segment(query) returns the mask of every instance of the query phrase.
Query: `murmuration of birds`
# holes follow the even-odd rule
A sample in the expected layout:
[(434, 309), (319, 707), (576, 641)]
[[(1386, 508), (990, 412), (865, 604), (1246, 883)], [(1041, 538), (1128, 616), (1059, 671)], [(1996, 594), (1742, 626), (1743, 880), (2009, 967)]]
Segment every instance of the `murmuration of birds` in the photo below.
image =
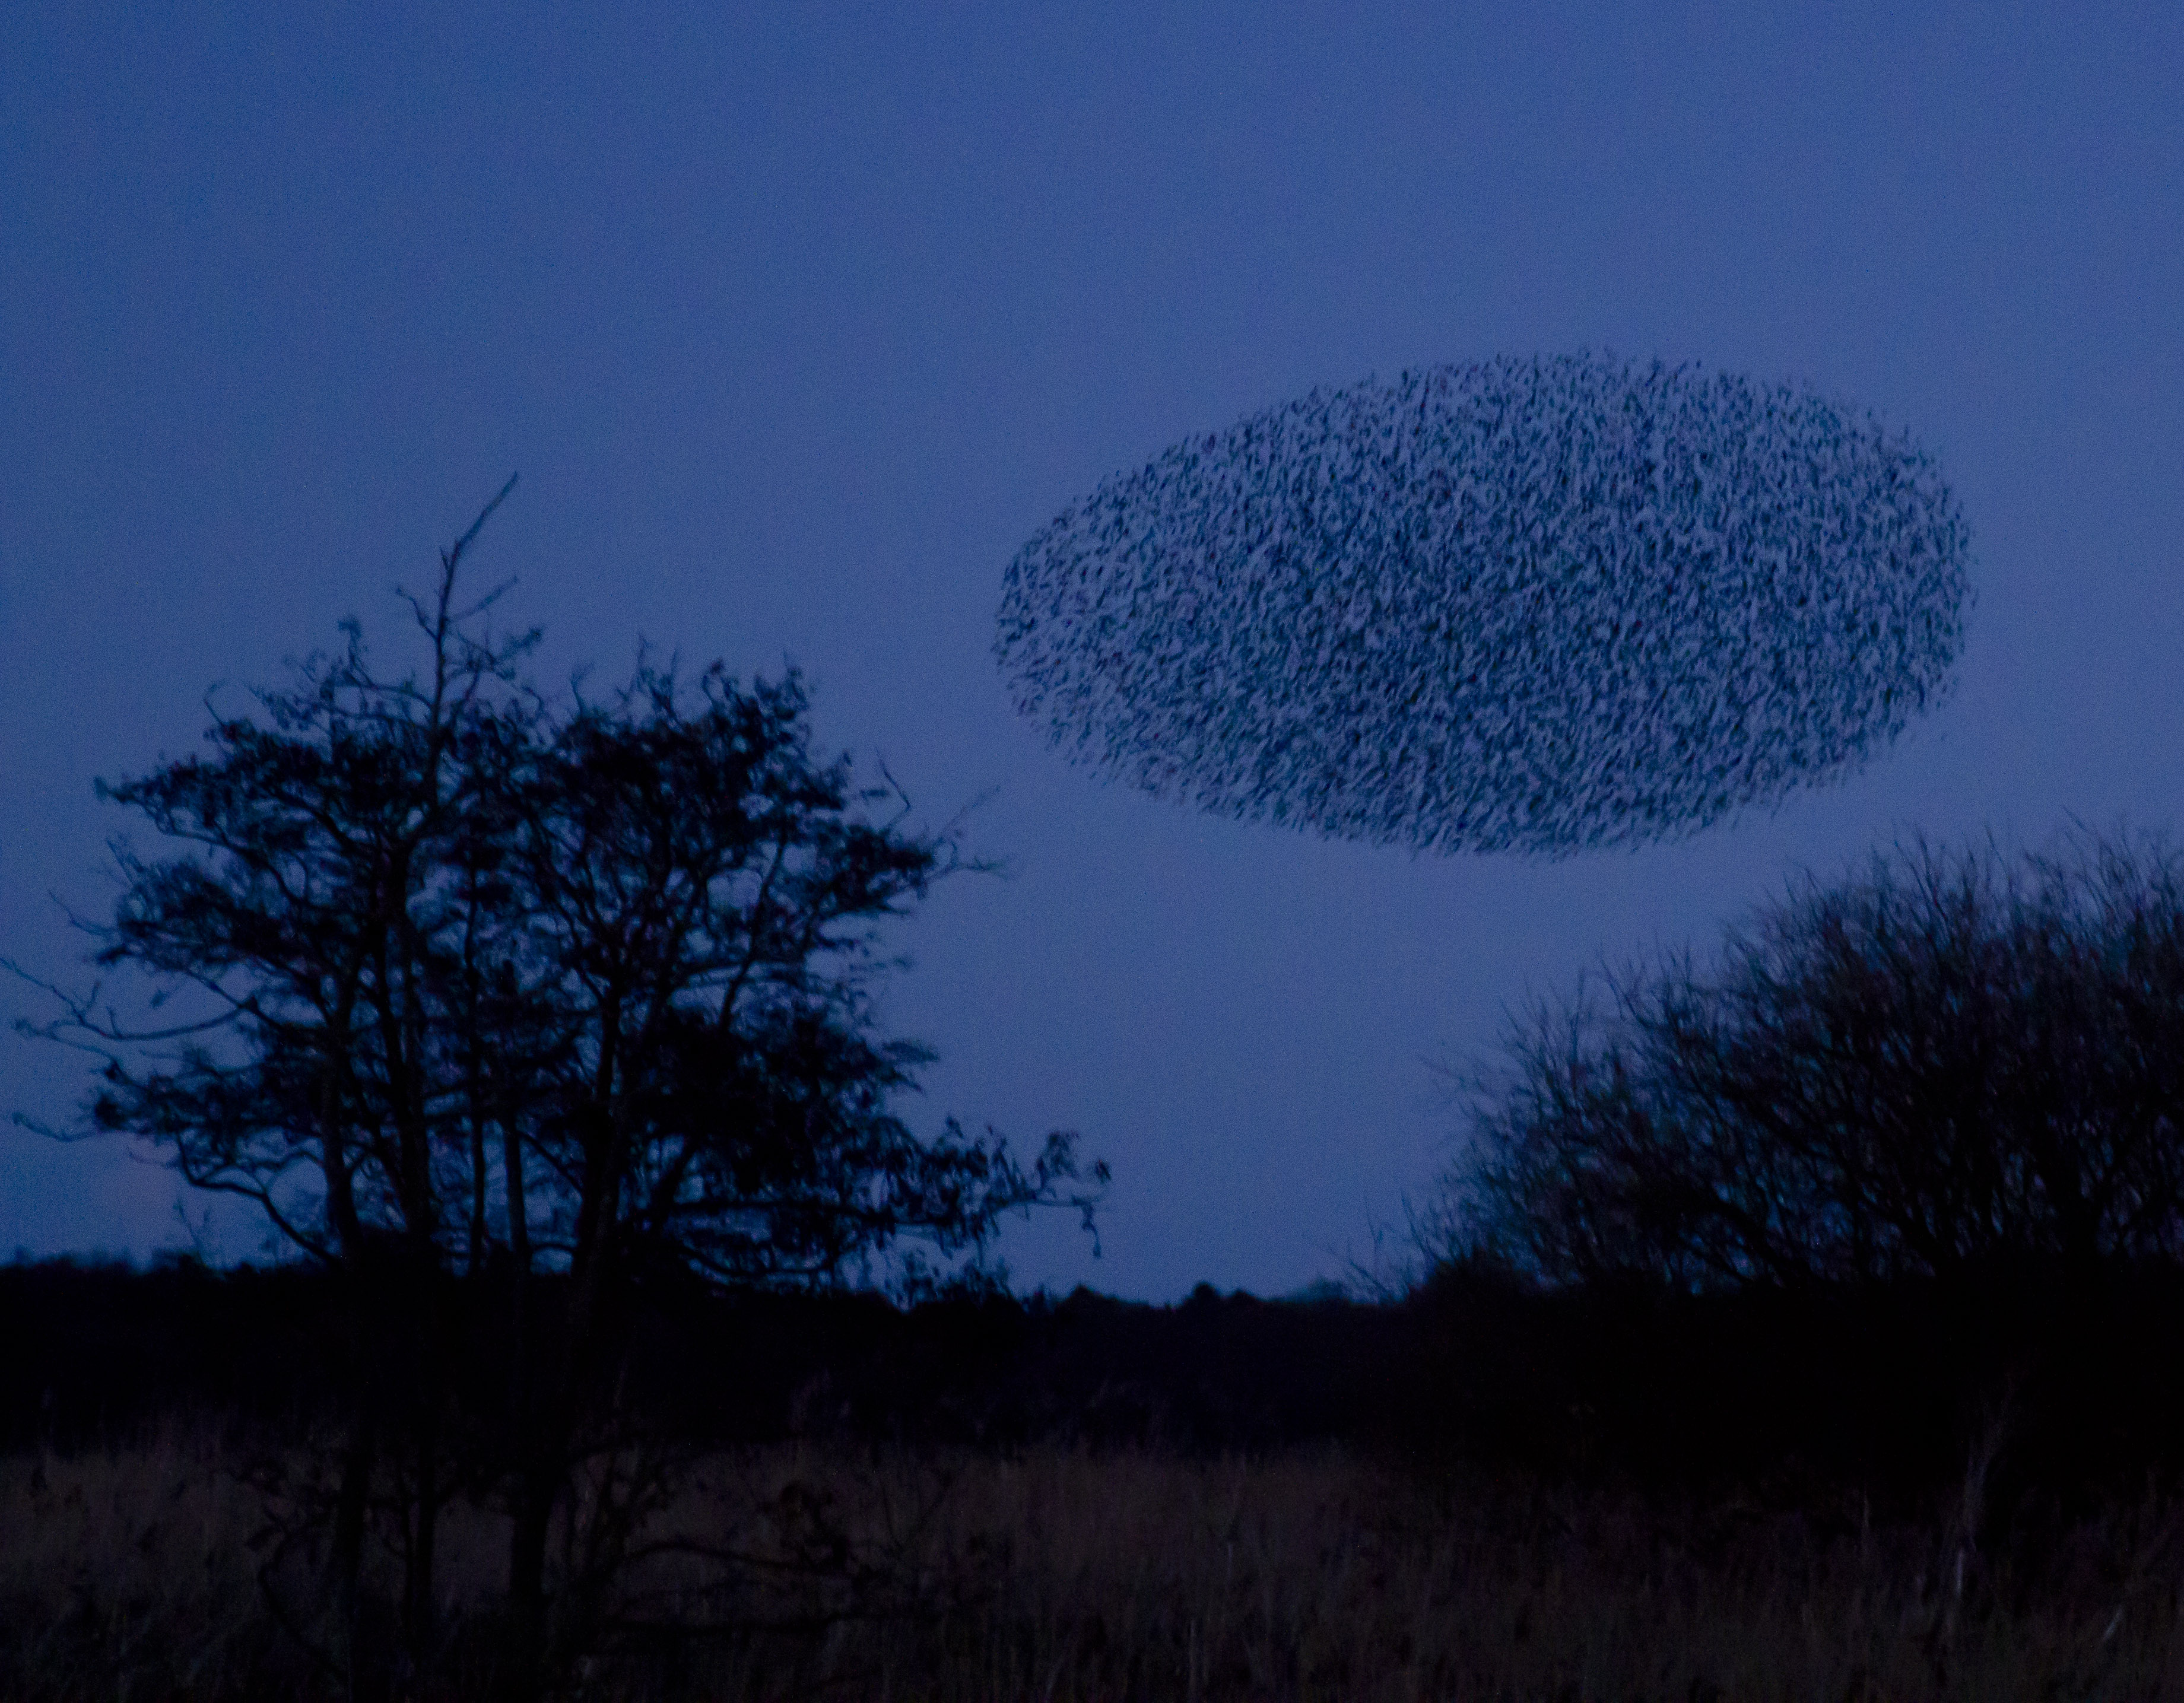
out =
[(1970, 603), (1969, 528), (1935, 462), (1908, 438), (1801, 387), (1584, 353), (1440, 366), (1312, 394), (1178, 444), (1063, 510), (1008, 566), (994, 648), (1017, 706), (1071, 758), (1147, 790), (1210, 811), (1438, 853), (1511, 851), (1552, 857), (1679, 837), (1859, 769), (1951, 691)]

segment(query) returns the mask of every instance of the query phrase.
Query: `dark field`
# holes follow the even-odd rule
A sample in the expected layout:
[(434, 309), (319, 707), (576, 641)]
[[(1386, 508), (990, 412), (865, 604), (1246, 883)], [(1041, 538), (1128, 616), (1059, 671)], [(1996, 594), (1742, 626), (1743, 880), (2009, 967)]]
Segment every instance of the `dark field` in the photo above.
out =
[[(785, 1444), (708, 1459), (665, 1523), (781, 1557), (783, 1506), (811, 1494), (840, 1512), (857, 1562), (884, 1576), (722, 1579), (718, 1568), (664, 1561), (632, 1584), (678, 1612), (737, 1628), (688, 1642), (632, 1640), (577, 1677), (577, 1696), (990, 1698), (2002, 1699), (2184, 1696), (2178, 1509), (2153, 1500), (2108, 1509), (2043, 1541), (1967, 1545), (1960, 1522), (1880, 1522), (1861, 1504), (1784, 1512), (1741, 1502), (1663, 1502), (1627, 1491), (1544, 1485), (1512, 1475), (1417, 1478), (1331, 1450), (1222, 1460), (1049, 1446), (971, 1455)], [(0, 1468), (0, 1518), (11, 1535), (0, 1569), (6, 1635), (0, 1685), (10, 1699), (337, 1696), (273, 1620), (258, 1581), (265, 1497), (231, 1475), (242, 1464), (205, 1433), (178, 1433), (131, 1448), (10, 1457)], [(454, 1657), (438, 1695), (482, 1695), (486, 1676), (463, 1658), (464, 1611), (491, 1599), (500, 1534), (482, 1517), (451, 1530), (445, 1585)]]
[[(2179, 1496), (2178, 1283), (2162, 1272), (2076, 1289), (2024, 1272), (1972, 1288), (1700, 1304), (1637, 1294), (1548, 1300), (1482, 1281), (1448, 1281), (1401, 1305), (1272, 1304), (1207, 1294), (1173, 1309), (1073, 1300), (894, 1310), (871, 1301), (715, 1304), (664, 1297), (635, 1334), (627, 1395), (644, 1437), (595, 1471), (671, 1462), (671, 1486), (636, 1539), (660, 1548), (627, 1569), (566, 1692), (599, 1698), (1809, 1699), (2184, 1698), (2184, 1496)], [(0, 1415), (0, 1695), (9, 1699), (338, 1697), (348, 1685), (305, 1653), (325, 1609), (312, 1549), (288, 1516), (325, 1468), (326, 1293), (298, 1274), (125, 1273), (47, 1266), (0, 1272), (0, 1328), (16, 1376)], [(486, 1694), (506, 1521), (460, 1496), (449, 1505), (437, 1575), (445, 1666), (423, 1696)], [(403, 1676), (365, 1667), (360, 1689), (399, 1695)]]

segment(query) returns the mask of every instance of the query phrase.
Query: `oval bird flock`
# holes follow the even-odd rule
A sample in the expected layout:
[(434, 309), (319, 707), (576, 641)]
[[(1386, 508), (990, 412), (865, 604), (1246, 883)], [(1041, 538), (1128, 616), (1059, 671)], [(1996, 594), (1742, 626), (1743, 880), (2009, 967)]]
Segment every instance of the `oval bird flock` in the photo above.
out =
[(1309, 396), (1175, 446), (1136, 472), (1112, 478), (1032, 538), (1008, 567), (995, 648), (1017, 705), (1072, 756), (1155, 793), (1215, 811), (1438, 851), (1513, 849), (1550, 855), (1679, 835), (1858, 765), (1948, 691), (1969, 601), (1969, 533), (1958, 504), (1926, 454), (1803, 388), (1584, 354), (1438, 367)]

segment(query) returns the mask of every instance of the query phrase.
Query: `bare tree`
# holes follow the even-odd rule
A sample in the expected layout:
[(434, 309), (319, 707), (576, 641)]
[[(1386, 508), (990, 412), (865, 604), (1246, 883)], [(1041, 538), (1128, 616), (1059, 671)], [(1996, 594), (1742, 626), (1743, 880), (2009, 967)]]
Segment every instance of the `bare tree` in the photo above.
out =
[[(100, 991), (54, 990), (62, 1015), (33, 1031), (93, 1050), (102, 1069), (85, 1125), (159, 1143), (189, 1183), (251, 1199), (302, 1255), (346, 1273), (358, 1300), (351, 1431), (321, 1531), (356, 1689), (359, 1564), (374, 1508), (399, 1558), (402, 1661), (421, 1676), (443, 1649), (433, 1568), (437, 1515), (454, 1494), (489, 1495), (514, 1517), (501, 1675), (510, 1695), (534, 1695), (590, 1631), (638, 1509), (577, 1496), (600, 1440), (627, 1298), (647, 1275), (676, 1270), (717, 1285), (992, 1281), (986, 1251), (1005, 1214), (1046, 1204), (1089, 1213), (1106, 1169), (1078, 1165), (1072, 1136), (1057, 1133), (1026, 1163), (994, 1134), (917, 1136), (890, 1108), (929, 1054), (875, 1033), (868, 993), (888, 926), (967, 861), (953, 830), (916, 832), (898, 787), (859, 786), (847, 761), (811, 754), (806, 698), (796, 676), (744, 688), (716, 666), (688, 685), (647, 664), (608, 698), (551, 703), (519, 673), (537, 634), (495, 640), (484, 626), (499, 590), (465, 605), (456, 594), (464, 557), (506, 488), (443, 558), (436, 595), (409, 601), (426, 651), (422, 672), (389, 680), (375, 672), (354, 621), (342, 654), (301, 664), (294, 686), (256, 693), (259, 715), (214, 715), (207, 751), (101, 789), (181, 849), (159, 860), (114, 843), (123, 893), (111, 923), (87, 923), (96, 961), (161, 1010), (131, 1021)], [(485, 1310), (510, 1352), (514, 1381), (462, 1448), (452, 1438), (455, 1320)], [(556, 1523), (582, 1565), (548, 1566)], [(929, 1244), (939, 1266), (890, 1252), (906, 1239)]]
[(535, 634), (493, 643), (472, 635), (495, 593), (465, 609), (454, 600), (460, 565), (506, 487), (443, 557), (438, 595), (408, 602), (429, 652), (426, 671), (389, 682), (374, 675), (354, 621), (341, 653), (307, 659), (292, 686), (254, 693), (259, 715), (214, 713), (205, 753), (164, 762), (149, 775), (98, 788), (183, 850), (153, 861), (120, 838), (112, 849), (124, 891), (110, 923), (85, 923), (97, 966), (151, 991), (144, 1021), (125, 1019), (101, 993), (55, 991), (64, 1015), (33, 1031), (92, 1049), (103, 1062), (87, 1125), (151, 1138), (193, 1187), (243, 1196), (301, 1253), (354, 1279), (347, 1359), (359, 1374), (331, 1523), (329, 1578), (353, 1670), (365, 1527), (392, 1426), (402, 1431), (409, 1497), (398, 1522), (410, 1643), (426, 1642), (441, 1482), (435, 1354), (443, 1341), (430, 1285), (463, 1221), (449, 1210), (445, 1133), (455, 1091), (441, 1066), (448, 1043), (442, 989), (479, 907), (456, 878), (470, 821), (494, 786), (485, 755), (537, 714), (515, 676)]
[[(589, 1445), (583, 1422), (620, 1336), (611, 1305), (632, 1277), (665, 1266), (729, 1284), (834, 1285), (866, 1277), (871, 1261), (906, 1237), (972, 1260), (973, 1278), (1002, 1214), (1061, 1199), (1089, 1215), (1070, 1136), (1056, 1133), (1027, 1166), (999, 1138), (972, 1139), (951, 1120), (936, 1139), (921, 1140), (889, 1108), (928, 1053), (872, 1035), (865, 979), (878, 961), (876, 927), (963, 864), (950, 838), (906, 833), (907, 803), (892, 785), (856, 788), (845, 760), (822, 767), (808, 751), (805, 699), (795, 678), (744, 692), (716, 667), (685, 692), (671, 675), (644, 668), (608, 703), (582, 705), (530, 750), (498, 838), (522, 927), (497, 972), (553, 1036), (523, 1081), (522, 1139), (505, 1149), (505, 1193), (545, 1207), (529, 1236), (532, 1255), (566, 1274), (569, 1296), (559, 1339), (532, 1369), (513, 1505), (510, 1661), (555, 1648), (546, 1589), (546, 1543)], [(579, 1642), (591, 1607), (572, 1580), (571, 1634)], [(1081, 1180), (1096, 1188), (1106, 1176), (1096, 1164)]]
[(1831, 887), (1808, 878), (1729, 936), (1713, 967), (1668, 954), (1539, 1005), (1512, 1025), (1505, 1069), (1470, 1077), (1469, 1142), (1438, 1227), (1452, 1249), (1483, 1250), (1558, 1281), (1640, 1272), (1682, 1288), (1947, 1272), (1993, 1261), (2042, 1259), (2081, 1272), (2103, 1261), (2175, 1255), (2184, 1235), (2184, 874), (2160, 842), (2078, 836), (2052, 854), (2011, 863), (1992, 847), (1949, 851), (1922, 843), (1875, 856), (1863, 875)]

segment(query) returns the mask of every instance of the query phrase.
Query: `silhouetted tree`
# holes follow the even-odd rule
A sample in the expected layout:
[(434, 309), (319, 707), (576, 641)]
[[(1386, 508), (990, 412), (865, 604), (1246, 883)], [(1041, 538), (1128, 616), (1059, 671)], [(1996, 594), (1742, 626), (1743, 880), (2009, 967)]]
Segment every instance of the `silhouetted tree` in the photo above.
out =
[(437, 1356), (446, 1344), (431, 1284), (466, 1229), (448, 1142), (464, 1080), (447, 1067), (462, 1038), (453, 972), (489, 915), (477, 874), (477, 821), (505, 788), (508, 754), (522, 747), (541, 711), (515, 676), (535, 634), (493, 643), (471, 632), (493, 598), (463, 609), (453, 599), (460, 563), (506, 488), (443, 557), (437, 598), (409, 603), (431, 654), (427, 673), (387, 682), (373, 674), (354, 621), (339, 654), (307, 659), (292, 686), (254, 693), (259, 714), (215, 714), (203, 753), (164, 762), (150, 774), (98, 788), (186, 850), (153, 860), (119, 838), (113, 851), (124, 890), (109, 925), (86, 924), (101, 970), (124, 971), (168, 1020), (128, 1021), (99, 994), (63, 994), (66, 1015), (41, 1031), (103, 1054), (102, 1082), (88, 1109), (90, 1127), (151, 1138), (192, 1186), (251, 1199), (297, 1249), (350, 1276), (355, 1401), (332, 1513), (329, 1577), (353, 1667), (365, 1528), (395, 1428), (402, 1433), (400, 1517), (392, 1522), (405, 1578), (402, 1598), (413, 1650), (428, 1643), (437, 1517), (445, 1495)]
[(1830, 888), (1809, 878), (1728, 937), (1717, 966), (1671, 954), (1540, 1004), (1512, 1027), (1506, 1071), (1473, 1079), (1468, 1145), (1438, 1227), (1452, 1252), (1486, 1253), (1559, 1282), (1639, 1273), (1683, 1288), (1961, 1272), (1994, 1262), (2037, 1261), (2082, 1274), (2103, 1261), (2175, 1256), (2184, 1246), (2184, 873), (2159, 842), (2076, 838), (2056, 854), (2011, 864), (1992, 849), (1946, 851), (1924, 843), (1875, 856), (1863, 876)]
[(552, 1648), (544, 1591), (546, 1543), (584, 1445), (583, 1419), (617, 1338), (611, 1303), (632, 1279), (666, 1267), (730, 1283), (839, 1284), (905, 1235), (978, 1261), (1002, 1213), (1056, 1199), (1079, 1175), (1070, 1136), (1056, 1133), (1027, 1167), (999, 1139), (971, 1140), (951, 1119), (936, 1139), (920, 1140), (887, 1107), (928, 1053), (872, 1036), (863, 989), (874, 924), (962, 865), (946, 836), (916, 836), (863, 812), (900, 796), (887, 787), (855, 790), (845, 760), (822, 767), (808, 752), (805, 700), (794, 678), (744, 693), (716, 667), (685, 698), (672, 676), (644, 669), (607, 704), (581, 704), (527, 750), (493, 835), (521, 924), (491, 970), (543, 1043), (523, 1072), (514, 1118), (524, 1138), (504, 1148), (504, 1191), (543, 1208), (526, 1233), (533, 1251), (569, 1275), (564, 1327), (524, 1393), (511, 1570), (512, 1652)]
[[(159, 860), (115, 843), (124, 891), (111, 924), (88, 924), (100, 968), (124, 972), (178, 1017), (131, 1023), (94, 988), (36, 1032), (93, 1049), (103, 1063), (87, 1123), (160, 1144), (190, 1183), (252, 1199), (302, 1254), (348, 1273), (359, 1300), (357, 1407), (332, 1510), (330, 1571), (354, 1657), (359, 1555), (376, 1495), (403, 1563), (402, 1640), (413, 1672), (432, 1661), (435, 1521), (459, 1483), (491, 1488), (513, 1517), (504, 1673), (512, 1694), (534, 1693), (587, 1630), (642, 1508), (571, 1493), (597, 1444), (626, 1296), (645, 1278), (675, 1271), (714, 1283), (822, 1286), (872, 1281), (902, 1238), (924, 1241), (965, 1282), (989, 1280), (985, 1249), (1004, 1214), (1063, 1201), (1089, 1215), (1105, 1166), (1080, 1169), (1067, 1133), (1022, 1164), (1000, 1137), (917, 1136), (889, 1109), (928, 1053), (875, 1034), (867, 997), (883, 925), (966, 863), (952, 832), (914, 832), (899, 788), (856, 785), (848, 760), (817, 760), (797, 676), (744, 688), (716, 665), (690, 686), (648, 664), (606, 699), (552, 704), (519, 675), (537, 634), (496, 640), (482, 626), (499, 592), (464, 607), (455, 596), (461, 559), (504, 491), (443, 559), (437, 596), (408, 599), (428, 652), (424, 672), (390, 681), (374, 671), (354, 621), (341, 654), (304, 662), (292, 687), (256, 693), (261, 715), (215, 715), (208, 750), (101, 790), (185, 849)], [(450, 1449), (455, 1288), (493, 1296), (515, 1380), (482, 1454)], [(549, 1578), (549, 1533), (582, 1517), (582, 1564)], [(916, 1257), (891, 1268), (911, 1286), (936, 1280)], [(556, 1305), (534, 1305), (535, 1280), (551, 1274)]]

